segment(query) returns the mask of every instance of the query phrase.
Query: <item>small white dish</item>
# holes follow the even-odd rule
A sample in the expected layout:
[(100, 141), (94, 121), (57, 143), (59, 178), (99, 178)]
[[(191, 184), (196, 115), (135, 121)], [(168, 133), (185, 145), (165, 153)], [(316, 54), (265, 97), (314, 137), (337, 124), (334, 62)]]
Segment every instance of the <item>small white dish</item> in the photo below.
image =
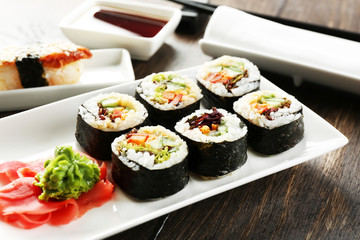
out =
[(78, 83), (67, 85), (48, 86), (42, 87), (30, 88), (10, 90), (0, 91), (0, 111), (21, 110), (39, 106), (45, 104), (69, 97), (94, 90), (111, 86), (127, 81), (134, 81), (135, 77), (129, 52), (127, 50), (118, 48), (116, 49), (101, 49), (91, 51), (93, 55), (91, 59), (84, 59), (84, 72)]
[[(348, 139), (331, 125), (314, 112), (303, 105), (304, 123), (305, 129), (304, 138), (299, 144), (285, 152), (269, 156), (260, 155), (249, 149), (247, 162), (239, 169), (231, 174), (221, 178), (209, 180), (203, 180), (191, 176), (189, 183), (183, 190), (171, 196), (154, 201), (135, 201), (127, 196), (116, 186), (113, 198), (101, 207), (92, 209), (80, 218), (64, 226), (53, 226), (45, 225), (29, 230), (19, 229), (0, 221), (0, 231), (4, 239), (39, 239), (43, 236), (50, 236), (46, 239), (61, 240), (102, 239), (156, 218), (173, 211), (269, 175), (284, 170), (313, 159), (321, 155), (337, 149), (347, 144)], [(83, 151), (76, 142), (75, 135), (76, 117), (78, 106), (91, 97), (101, 93), (116, 92), (133, 95), (140, 81), (132, 81), (115, 86), (72, 97), (64, 100), (0, 119), (0, 131), (4, 137), (0, 138), (0, 162), (15, 160), (28, 161), (49, 156), (57, 145), (71, 145), (78, 150)], [(283, 91), (266, 79), (262, 77), (260, 88), (265, 89)], [(199, 66), (177, 72), (194, 79)]]
[[(101, 48), (111, 48), (120, 47), (128, 50), (132, 58), (140, 60), (148, 60), (162, 45), (166, 37), (174, 31), (181, 19), (181, 11), (177, 8), (144, 2), (124, 0), (96, 0), (94, 1), (87, 1), (81, 5), (63, 19), (59, 25), (65, 36), (75, 43), (92, 49)], [(153, 37), (144, 37), (137, 35), (106, 22), (95, 18), (94, 14), (101, 9), (105, 9), (114, 11), (125, 12), (136, 15), (160, 20), (167, 21), (166, 25)]]

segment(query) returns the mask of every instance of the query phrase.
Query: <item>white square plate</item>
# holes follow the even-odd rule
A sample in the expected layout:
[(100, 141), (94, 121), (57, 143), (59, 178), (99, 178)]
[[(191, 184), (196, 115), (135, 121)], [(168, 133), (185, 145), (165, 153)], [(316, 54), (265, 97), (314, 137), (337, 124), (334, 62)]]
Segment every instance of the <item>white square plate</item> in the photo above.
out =
[(20, 110), (35, 107), (90, 91), (115, 85), (127, 81), (134, 81), (135, 78), (130, 56), (128, 51), (124, 49), (100, 49), (91, 51), (93, 55), (91, 59), (84, 59), (84, 72), (78, 83), (67, 85), (63, 85), (39, 87), (0, 91), (0, 111)]
[[(349, 141), (346, 137), (310, 109), (304, 106), (303, 110), (305, 129), (305, 135), (303, 140), (293, 148), (280, 154), (269, 156), (260, 155), (248, 149), (248, 160), (241, 168), (229, 175), (221, 178), (210, 180), (202, 180), (191, 177), (188, 185), (181, 191), (171, 196), (155, 201), (135, 201), (129, 198), (116, 186), (113, 199), (102, 206), (88, 211), (83, 217), (63, 226), (52, 226), (46, 225), (30, 230), (25, 230), (13, 227), (0, 221), (0, 231), (4, 239), (41, 239), (44, 235), (48, 239), (65, 239), (69, 240), (92, 239), (99, 239), (107, 237), (178, 209), (266, 176), (294, 166), (344, 146)], [(134, 95), (135, 89), (140, 81), (134, 81), (73, 97), (11, 116), (0, 120), (0, 131), (3, 136), (0, 140), (0, 162), (15, 160), (21, 160), (26, 161), (46, 156), (54, 151), (55, 146), (69, 144), (81, 150), (74, 137), (77, 111), (78, 106), (92, 96), (102, 93), (114, 91)], [(261, 89), (280, 89), (262, 77), (261, 84)], [(197, 67), (180, 71), (178, 72), (194, 79)]]

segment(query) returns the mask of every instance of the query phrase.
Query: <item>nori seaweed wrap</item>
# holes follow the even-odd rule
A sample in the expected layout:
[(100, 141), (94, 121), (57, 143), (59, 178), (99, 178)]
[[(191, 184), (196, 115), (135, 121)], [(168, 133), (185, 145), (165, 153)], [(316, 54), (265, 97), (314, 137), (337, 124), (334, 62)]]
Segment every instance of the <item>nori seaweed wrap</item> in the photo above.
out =
[(275, 154), (283, 152), (293, 147), (303, 139), (304, 135), (304, 126), (302, 110), (302, 106), (300, 102), (290, 95), (274, 91), (264, 90), (247, 94), (234, 103), (234, 110), (244, 121), (247, 125), (249, 130), (248, 137), (248, 145), (257, 152), (267, 155)]
[(147, 124), (147, 119), (148, 113), (144, 106), (133, 97), (125, 94), (115, 93), (100, 94), (89, 99), (80, 106), (78, 111), (76, 129), (75, 135), (78, 142), (83, 149), (91, 156), (99, 160), (111, 160), (111, 144), (115, 138), (135, 127), (139, 127)]
[(200, 90), (195, 81), (173, 72), (161, 72), (163, 73), (152, 74), (146, 77), (139, 85), (136, 90), (135, 97), (138, 100), (145, 106), (149, 113), (149, 118), (152, 125), (161, 125), (173, 131), (175, 123), (183, 117), (200, 108), (200, 99), (203, 97)]
[(186, 143), (177, 135), (173, 132), (161, 126), (148, 126), (137, 129), (133, 129), (128, 133), (116, 138), (112, 144), (112, 168), (111, 172), (114, 180), (123, 191), (132, 197), (141, 200), (145, 200), (161, 198), (174, 194), (184, 188), (187, 184), (189, 180), (189, 176), (187, 159), (188, 151)]
[(259, 89), (261, 76), (257, 66), (248, 60), (244, 58), (233, 57), (225, 55), (214, 60), (206, 63), (198, 70), (196, 77), (204, 96), (202, 103), (206, 109), (214, 107), (222, 108), (230, 112), (233, 112), (233, 104), (237, 99), (245, 94)]
[(192, 172), (204, 177), (219, 177), (230, 173), (241, 167), (247, 161), (247, 143), (246, 139), (247, 133), (247, 126), (234, 114), (232, 114), (223, 109), (218, 109), (214, 108), (210, 110), (206, 109), (197, 110), (190, 115), (185, 117), (175, 125), (175, 130), (184, 138), (188, 145), (189, 149), (189, 170)]
[(27, 55), (27, 56), (21, 59), (22, 60), (16, 59), (15, 62), (19, 74), (19, 78), (23, 87), (24, 88), (39, 87), (44, 86), (48, 86), (49, 84), (47, 81), (43, 76), (44, 74), (44, 70), (42, 64), (39, 60), (38, 56)]

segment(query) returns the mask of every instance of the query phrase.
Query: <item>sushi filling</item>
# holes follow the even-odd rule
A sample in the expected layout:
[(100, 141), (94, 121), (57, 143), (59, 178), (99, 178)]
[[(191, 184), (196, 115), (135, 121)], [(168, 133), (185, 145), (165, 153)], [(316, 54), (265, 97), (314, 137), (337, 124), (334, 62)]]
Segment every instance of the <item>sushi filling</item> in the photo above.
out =
[(156, 127), (144, 127), (138, 130), (134, 129), (128, 133), (116, 139), (113, 144), (113, 152), (117, 152), (119, 154), (119, 158), (126, 166), (137, 169), (139, 168), (135, 163), (139, 164), (149, 169), (161, 169), (169, 167), (181, 161), (187, 156), (187, 146), (180, 138), (173, 133), (160, 126)]
[(255, 99), (250, 103), (251, 105), (252, 110), (253, 109), (262, 115), (266, 117), (266, 119), (270, 120), (274, 120), (274, 117), (272, 113), (274, 113), (283, 108), (290, 108), (291, 104), (291, 100), (290, 100), (285, 97), (280, 98), (275, 96), (275, 94), (264, 94), (260, 96), (257, 100)]
[(231, 89), (238, 87), (235, 84), (240, 81), (244, 78), (248, 77), (248, 73), (247, 69), (244, 69), (244, 63), (240, 62), (241, 63), (237, 63), (232, 66), (222, 65), (217, 65), (215, 68), (215, 72), (214, 70), (208, 74), (204, 80), (213, 83), (221, 83), (224, 85), (228, 92), (231, 92)]
[(92, 98), (87, 101), (81, 106), (79, 108), (79, 114), (83, 117), (84, 121), (93, 127), (105, 131), (115, 131), (124, 130), (138, 125), (142, 123), (146, 118), (148, 114), (144, 106), (133, 97), (125, 94), (113, 93), (108, 94), (101, 94)]
[(213, 142), (234, 141), (244, 136), (247, 131), (247, 127), (244, 125), (240, 127), (242, 124), (240, 119), (234, 114), (228, 113), (226, 110), (213, 108), (210, 110), (198, 110), (193, 114), (189, 116), (184, 118), (176, 124), (175, 129), (182, 134), (190, 139), (194, 141), (201, 142)]
[(260, 83), (260, 73), (257, 67), (252, 63), (246, 59), (242, 58), (237, 58), (228, 56), (224, 56), (219, 58), (205, 64), (203, 66), (197, 74), (197, 78), (203, 86), (218, 95), (223, 96), (240, 96), (246, 93), (258, 88)]
[(203, 134), (213, 136), (223, 135), (223, 134), (227, 133), (228, 129), (224, 121), (221, 121), (221, 119), (224, 115), (217, 111), (216, 108), (213, 108), (211, 113), (204, 113), (204, 114), (200, 116), (196, 116), (196, 115), (186, 121), (190, 125), (190, 129), (199, 128), (202, 133)]
[(257, 92), (248, 94), (240, 99), (234, 103), (234, 110), (246, 119), (252, 123), (258, 126), (263, 127), (270, 129), (284, 125), (296, 120), (301, 117), (302, 113), (302, 106), (294, 97), (290, 95), (286, 96), (276, 92), (270, 91), (257, 91)]
[(184, 77), (171, 72), (165, 72), (151, 75), (145, 79), (137, 89), (137, 91), (143, 99), (145, 99), (149, 104), (154, 105), (158, 108), (164, 110), (171, 110), (181, 108), (195, 102), (202, 97), (201, 91), (194, 81), (191, 80)]
[(111, 97), (110, 98), (106, 98), (97, 103), (97, 104), (99, 108), (99, 116), (100, 120), (105, 120), (108, 118), (112, 121), (110, 122), (115, 122), (117, 118), (119, 118), (123, 121), (125, 120), (129, 113), (133, 109), (127, 106), (122, 106), (121, 102), (117, 98)]

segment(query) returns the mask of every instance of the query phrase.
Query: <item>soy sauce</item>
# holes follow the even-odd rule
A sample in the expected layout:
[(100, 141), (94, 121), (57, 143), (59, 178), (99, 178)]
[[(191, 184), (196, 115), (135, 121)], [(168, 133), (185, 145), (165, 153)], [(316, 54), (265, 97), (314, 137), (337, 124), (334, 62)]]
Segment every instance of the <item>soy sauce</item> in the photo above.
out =
[(122, 28), (137, 34), (143, 37), (153, 37), (166, 25), (167, 21), (160, 20), (146, 17), (137, 15), (108, 10), (104, 10), (102, 9), (95, 13), (94, 16), (96, 18), (106, 22)]

